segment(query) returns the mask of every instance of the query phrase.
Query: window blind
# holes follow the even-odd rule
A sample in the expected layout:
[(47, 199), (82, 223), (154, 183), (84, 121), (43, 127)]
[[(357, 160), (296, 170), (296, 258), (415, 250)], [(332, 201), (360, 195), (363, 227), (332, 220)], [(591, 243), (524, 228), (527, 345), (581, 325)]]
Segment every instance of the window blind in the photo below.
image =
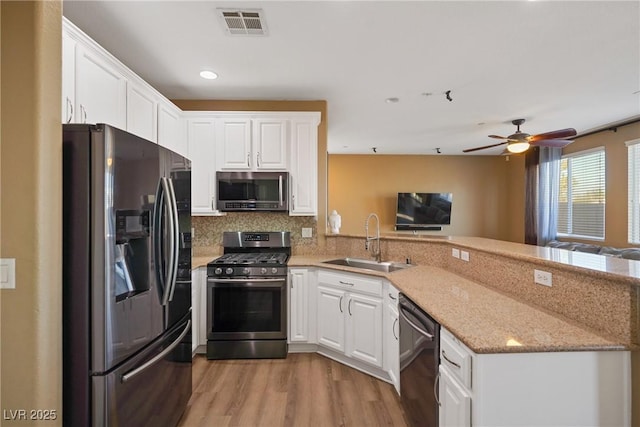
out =
[(632, 244), (640, 244), (640, 139), (626, 142), (628, 149), (628, 242)]
[(580, 152), (562, 157), (560, 167), (559, 198), (557, 231), (558, 235), (589, 239), (604, 240), (605, 232), (605, 194), (606, 186), (605, 177), (606, 173), (604, 148), (597, 149)]

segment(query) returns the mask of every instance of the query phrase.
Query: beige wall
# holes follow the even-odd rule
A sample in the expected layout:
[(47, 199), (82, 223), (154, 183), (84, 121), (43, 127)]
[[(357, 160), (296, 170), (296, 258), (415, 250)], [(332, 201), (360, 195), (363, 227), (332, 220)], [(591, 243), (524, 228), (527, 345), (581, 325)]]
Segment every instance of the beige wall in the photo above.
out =
[(522, 215), (523, 207), (516, 213), (512, 212), (519, 202), (518, 197), (510, 198), (510, 192), (513, 158), (508, 161), (504, 156), (446, 156), (392, 155), (329, 155), (328, 207), (330, 211), (336, 209), (342, 218), (341, 234), (364, 234), (364, 220), (371, 211), (377, 213), (381, 221), (381, 233), (394, 231), (397, 192), (453, 192), (452, 223), (440, 232), (427, 232), (436, 235), (476, 236), (518, 241), (519, 237), (516, 231), (517, 219), (514, 224), (511, 215)]
[[(57, 420), (41, 424), (60, 425), (61, 395), (61, 169), (61, 26), (62, 6), (60, 1), (34, 2), (4, 2), (0, 3), (1, 15), (1, 109), (0, 208), (0, 250), (2, 258), (16, 258), (16, 290), (0, 290), (0, 331), (1, 335), (0, 406), (2, 410), (32, 409), (57, 410)], [(2, 425), (33, 425), (28, 421), (9, 421), (2, 419)]]
[(627, 189), (627, 148), (624, 142), (640, 138), (640, 122), (620, 127), (615, 131), (604, 131), (578, 139), (563, 150), (563, 154), (567, 154), (598, 147), (605, 147), (606, 165), (606, 199), (605, 222), (605, 238), (604, 245), (619, 247), (626, 247), (633, 246), (627, 243), (627, 227), (628, 221), (627, 200), (628, 196)]

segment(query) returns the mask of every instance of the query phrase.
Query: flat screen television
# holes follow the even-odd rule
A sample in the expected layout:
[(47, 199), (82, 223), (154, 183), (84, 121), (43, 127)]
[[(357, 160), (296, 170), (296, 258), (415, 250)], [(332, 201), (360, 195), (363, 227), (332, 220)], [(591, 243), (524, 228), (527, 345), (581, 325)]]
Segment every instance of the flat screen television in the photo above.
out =
[(442, 225), (450, 225), (451, 221), (452, 193), (397, 193), (396, 230), (440, 230)]

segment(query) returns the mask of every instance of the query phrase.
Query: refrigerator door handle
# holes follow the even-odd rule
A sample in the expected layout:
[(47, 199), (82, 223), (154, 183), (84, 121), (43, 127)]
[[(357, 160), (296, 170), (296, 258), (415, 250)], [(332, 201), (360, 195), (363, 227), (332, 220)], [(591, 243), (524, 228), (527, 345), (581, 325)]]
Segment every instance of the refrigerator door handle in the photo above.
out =
[(167, 178), (170, 200), (172, 207), (171, 211), (172, 213), (171, 222), (173, 222), (173, 242), (171, 252), (172, 250), (172, 275), (170, 279), (170, 290), (168, 300), (172, 302), (176, 285), (178, 268), (179, 254), (180, 247), (179, 246), (180, 238), (178, 213), (177, 202), (172, 179)]
[(166, 306), (169, 302), (176, 273), (175, 265), (177, 260), (174, 260), (175, 256), (176, 234), (176, 225), (174, 217), (173, 201), (171, 197), (170, 182), (166, 177), (162, 177), (161, 180), (164, 194), (163, 201), (166, 207), (168, 214), (168, 218), (167, 222), (168, 226), (169, 251), (169, 255), (165, 285), (162, 304)]
[(188, 320), (187, 324), (185, 328), (177, 339), (165, 349), (160, 353), (142, 365), (132, 370), (127, 373), (122, 375), (121, 382), (124, 383), (130, 380), (164, 358), (168, 354), (181, 342), (188, 332), (191, 326), (191, 320)]
[(164, 304), (164, 296), (166, 292), (167, 283), (163, 273), (165, 262), (162, 249), (163, 245), (163, 230), (164, 226), (163, 215), (164, 200), (165, 196), (163, 183), (161, 178), (158, 184), (154, 205), (153, 231), (154, 239), (154, 253), (156, 268), (155, 267), (156, 278), (159, 288), (162, 303)]

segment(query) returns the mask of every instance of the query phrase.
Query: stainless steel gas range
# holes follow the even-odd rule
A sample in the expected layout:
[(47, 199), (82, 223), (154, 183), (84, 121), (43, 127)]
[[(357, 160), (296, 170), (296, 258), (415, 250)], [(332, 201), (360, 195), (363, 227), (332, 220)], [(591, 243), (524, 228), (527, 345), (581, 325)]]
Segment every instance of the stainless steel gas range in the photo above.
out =
[(225, 232), (223, 236), (224, 255), (207, 264), (207, 359), (276, 358), (285, 358), (287, 353), (287, 262), (291, 253), (290, 232)]

